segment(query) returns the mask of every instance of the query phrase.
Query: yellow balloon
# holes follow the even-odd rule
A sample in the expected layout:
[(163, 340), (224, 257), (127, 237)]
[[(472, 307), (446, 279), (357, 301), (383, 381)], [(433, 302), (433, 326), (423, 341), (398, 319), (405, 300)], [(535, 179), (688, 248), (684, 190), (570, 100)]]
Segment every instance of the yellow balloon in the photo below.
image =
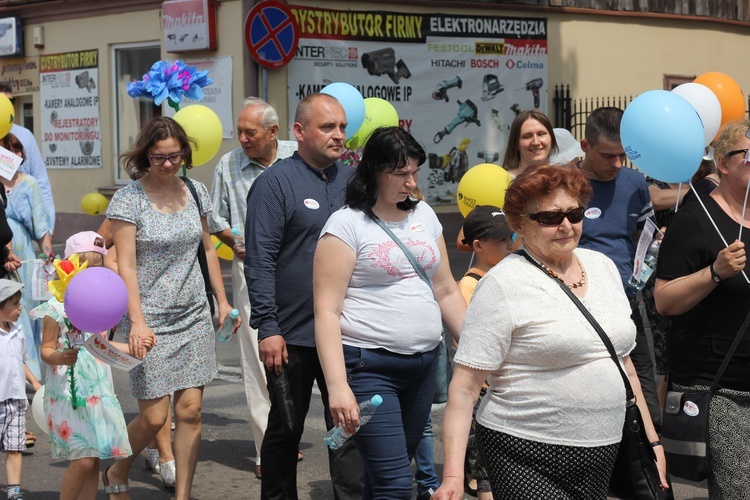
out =
[(212, 235), (211, 238), (212, 241), (216, 250), (217, 256), (222, 259), (231, 261), (234, 257), (234, 253), (232, 249), (221, 241), (216, 236)]
[(390, 102), (380, 98), (371, 97), (364, 99), (365, 107), (365, 116), (362, 124), (357, 132), (347, 141), (346, 145), (351, 151), (364, 146), (372, 132), (378, 128), (399, 125), (399, 119), (397, 111)]
[(9, 132), (14, 120), (14, 106), (5, 95), (0, 94), (0, 138), (5, 137)]
[(109, 202), (106, 197), (99, 193), (94, 192), (85, 195), (81, 201), (81, 206), (84, 212), (90, 215), (95, 215), (102, 214), (106, 211)]
[(196, 141), (197, 145), (193, 145), (192, 158), (192, 162), (195, 167), (203, 165), (209, 162), (218, 152), (221, 146), (223, 133), (220, 119), (215, 112), (206, 106), (196, 104), (180, 109), (174, 116), (174, 120), (178, 122), (183, 128), (189, 137)]
[(503, 207), (507, 189), (512, 179), (505, 169), (495, 164), (485, 163), (470, 168), (458, 184), (457, 199), (459, 210), (465, 218), (474, 207), (481, 205), (491, 205), (499, 207)]

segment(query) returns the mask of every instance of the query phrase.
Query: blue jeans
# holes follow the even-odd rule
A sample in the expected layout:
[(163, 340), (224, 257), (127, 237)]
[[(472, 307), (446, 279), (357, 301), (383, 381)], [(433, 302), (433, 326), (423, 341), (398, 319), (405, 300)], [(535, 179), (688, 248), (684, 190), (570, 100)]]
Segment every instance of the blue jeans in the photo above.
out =
[(434, 468), (434, 437), (432, 423), (431, 413), (430, 413), (421, 438), (417, 447), (414, 457), (416, 468), (415, 477), (417, 484), (417, 491), (418, 495), (428, 492), (431, 489), (436, 492), (440, 485), (439, 480)]
[(431, 408), (435, 387), (435, 362), (438, 352), (438, 347), (429, 352), (410, 355), (396, 354), (383, 349), (362, 349), (344, 345), (344, 354), (349, 384), (358, 402), (368, 400), (377, 393), (382, 396), (383, 402), (367, 425), (363, 426), (353, 438), (361, 454), (365, 468), (363, 499), (408, 500), (412, 499), (412, 474), (410, 464), (423, 433)]

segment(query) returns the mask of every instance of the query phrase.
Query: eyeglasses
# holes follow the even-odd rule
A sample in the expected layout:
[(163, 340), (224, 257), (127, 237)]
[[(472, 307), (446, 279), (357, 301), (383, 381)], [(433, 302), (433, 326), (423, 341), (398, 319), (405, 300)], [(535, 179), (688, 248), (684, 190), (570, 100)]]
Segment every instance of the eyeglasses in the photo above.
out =
[(179, 152), (167, 156), (159, 155), (149, 155), (149, 158), (154, 166), (162, 166), (168, 160), (172, 165), (176, 165), (180, 163), (183, 158), (183, 152)]
[(748, 164), (749, 162), (750, 164), (750, 149), (741, 149), (737, 150), (734, 150), (729, 152), (724, 155), (725, 158), (729, 158), (731, 156), (738, 154), (744, 154), (744, 163)]
[(529, 218), (534, 221), (543, 226), (557, 226), (561, 224), (566, 217), (572, 225), (581, 222), (584, 216), (585, 207), (579, 207), (566, 212), (558, 211), (545, 211), (529, 214)]

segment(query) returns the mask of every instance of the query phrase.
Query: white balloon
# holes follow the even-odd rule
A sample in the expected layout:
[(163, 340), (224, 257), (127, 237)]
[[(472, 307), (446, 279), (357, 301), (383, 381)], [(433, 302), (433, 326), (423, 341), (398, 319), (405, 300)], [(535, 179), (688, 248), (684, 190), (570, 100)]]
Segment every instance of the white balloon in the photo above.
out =
[(49, 431), (45, 415), (43, 402), (45, 393), (45, 386), (41, 386), (39, 390), (35, 394), (32, 400), (31, 409), (31, 413), (34, 420), (39, 429), (46, 434), (49, 434)]
[(709, 145), (716, 135), (720, 127), (722, 117), (721, 104), (718, 98), (711, 89), (701, 84), (695, 83), (685, 83), (676, 87), (672, 92), (682, 97), (690, 103), (699, 115), (703, 124), (705, 135), (705, 145)]

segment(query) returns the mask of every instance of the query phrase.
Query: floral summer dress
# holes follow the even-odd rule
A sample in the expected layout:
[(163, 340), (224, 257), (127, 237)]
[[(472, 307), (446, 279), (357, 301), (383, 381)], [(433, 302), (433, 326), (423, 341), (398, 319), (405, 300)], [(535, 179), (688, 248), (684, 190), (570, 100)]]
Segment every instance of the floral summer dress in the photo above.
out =
[[(132, 454), (123, 413), (114, 391), (110, 367), (94, 358), (85, 348), (81, 348), (73, 371), (79, 408), (73, 408), (70, 378), (70, 366), (50, 365), (46, 372), (44, 410), (47, 421), (53, 458), (76, 459), (90, 457), (103, 459), (112, 458), (124, 458)], [(31, 315), (41, 319), (48, 315), (57, 322), (60, 328), (57, 343), (57, 350), (68, 348), (67, 327), (63, 304), (54, 298), (32, 310)], [(85, 333), (85, 339), (98, 334)]]
[[(212, 205), (206, 187), (200, 182), (189, 180), (194, 184), (203, 209), (201, 214), (192, 196), (188, 193), (188, 206), (177, 213), (161, 213), (153, 208), (139, 180), (115, 192), (107, 210), (106, 217), (131, 223), (136, 227), (136, 269), (141, 305), (146, 322), (156, 335), (157, 343), (148, 353), (141, 364), (130, 371), (130, 383), (133, 395), (136, 399), (155, 399), (168, 395), (174, 391), (208, 385), (217, 373), (215, 345), (216, 339), (203, 279), (197, 259), (197, 250), (202, 238), (201, 218), (211, 213)], [(127, 313), (118, 327), (127, 341), (131, 328), (130, 317)]]

